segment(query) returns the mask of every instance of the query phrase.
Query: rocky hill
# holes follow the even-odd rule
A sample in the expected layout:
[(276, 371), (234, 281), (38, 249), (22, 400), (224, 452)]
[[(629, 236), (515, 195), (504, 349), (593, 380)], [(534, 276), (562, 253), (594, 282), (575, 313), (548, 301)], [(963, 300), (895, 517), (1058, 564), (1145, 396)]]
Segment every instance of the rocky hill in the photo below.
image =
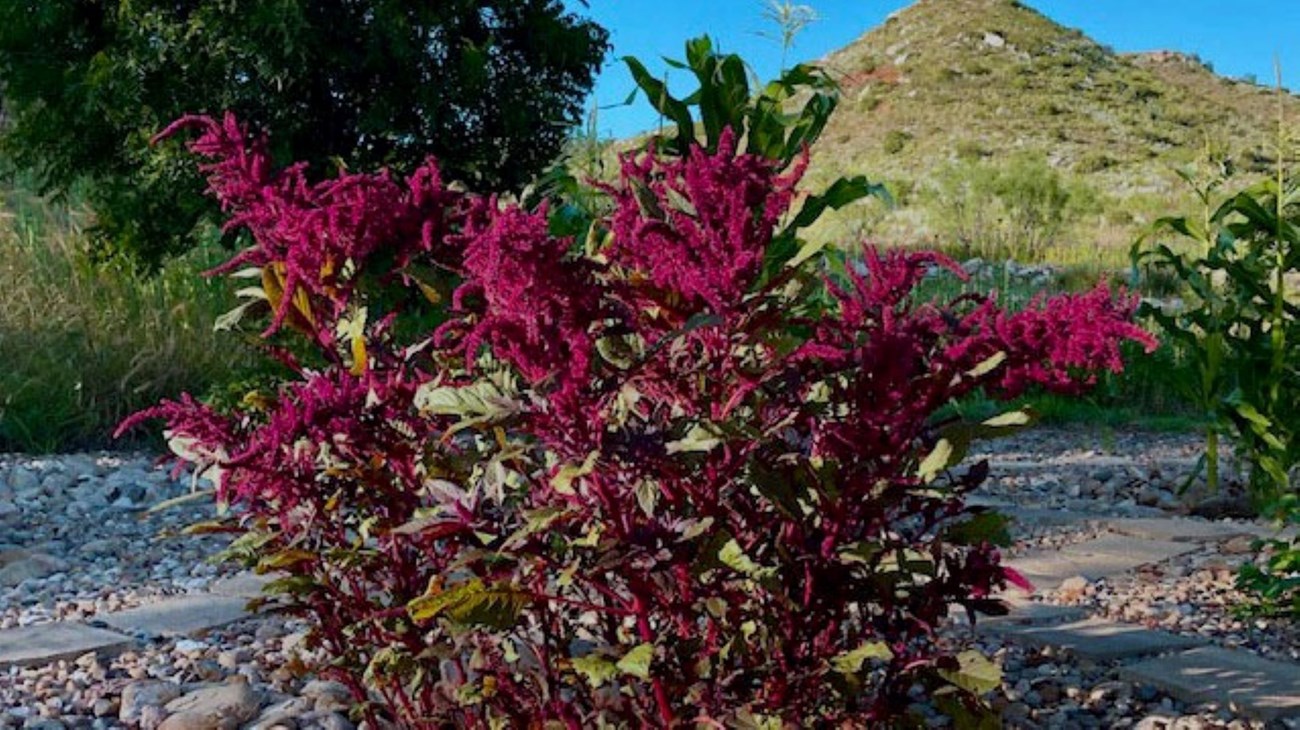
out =
[[(1062, 251), (1126, 246), (1148, 220), (1191, 204), (1190, 189), (1175, 172), (1201, 162), (1200, 176), (1232, 172), (1241, 185), (1274, 166), (1278, 153), (1279, 106), (1288, 122), (1300, 123), (1300, 99), (1254, 83), (1221, 77), (1197, 59), (1171, 50), (1122, 55), (1014, 0), (921, 0), (820, 62), (842, 82), (844, 98), (814, 154), (813, 183), (841, 174), (862, 174), (888, 182), (900, 200), (895, 210), (863, 205), (829, 220), (816, 234), (837, 237), (867, 235), (948, 245), (956, 230), (945, 193), (1004, 172), (1019, 159), (1020, 169), (1046, 170), (1069, 199), (1061, 213), (1066, 219), (1050, 243)], [(1009, 215), (1002, 210), (989, 217), (995, 222)]]

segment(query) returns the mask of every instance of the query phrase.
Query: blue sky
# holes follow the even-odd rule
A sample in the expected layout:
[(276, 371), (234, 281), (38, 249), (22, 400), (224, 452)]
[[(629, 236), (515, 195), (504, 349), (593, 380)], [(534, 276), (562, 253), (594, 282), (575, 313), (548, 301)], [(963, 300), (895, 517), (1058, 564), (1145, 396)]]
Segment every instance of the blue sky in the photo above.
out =
[[(1023, 0), (1031, 6), (1065, 26), (1079, 28), (1094, 39), (1122, 51), (1166, 49), (1195, 53), (1214, 65), (1218, 73), (1235, 77), (1252, 74), (1262, 81), (1272, 83), (1274, 56), (1281, 57), (1285, 85), (1294, 90), (1300, 77), (1300, 0)], [(621, 104), (633, 87), (624, 65), (617, 60), (626, 54), (639, 57), (654, 69), (661, 69), (660, 56), (681, 57), (683, 40), (706, 32), (725, 50), (741, 53), (764, 79), (770, 78), (780, 66), (780, 45), (758, 34), (772, 29), (762, 16), (763, 0), (592, 0), (585, 11), (610, 30), (614, 50), (594, 94), (600, 106)], [(803, 0), (816, 9), (822, 18), (798, 37), (790, 62), (815, 59), (849, 43), (881, 22), (890, 13), (910, 4), (909, 0)], [(622, 137), (654, 126), (658, 116), (641, 100), (633, 107), (602, 109), (597, 126), (602, 135)]]

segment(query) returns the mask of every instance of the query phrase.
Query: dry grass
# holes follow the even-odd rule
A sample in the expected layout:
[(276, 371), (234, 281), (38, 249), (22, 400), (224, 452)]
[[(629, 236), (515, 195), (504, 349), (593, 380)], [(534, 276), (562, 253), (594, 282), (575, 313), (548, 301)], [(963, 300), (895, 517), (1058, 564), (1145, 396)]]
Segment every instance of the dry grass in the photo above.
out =
[(171, 263), (155, 276), (145, 276), (121, 265), (96, 266), (85, 253), (82, 231), (86, 219), (75, 206), (51, 204), (17, 186), (0, 190), (0, 387), (0, 450), (56, 451), (105, 445), (114, 425), (131, 412), (187, 390), (201, 394), (215, 384), (234, 380), (248, 355), (232, 335), (212, 333), (213, 319), (232, 305), (224, 281), (204, 282), (197, 273), (216, 261), (213, 253), (200, 253)]

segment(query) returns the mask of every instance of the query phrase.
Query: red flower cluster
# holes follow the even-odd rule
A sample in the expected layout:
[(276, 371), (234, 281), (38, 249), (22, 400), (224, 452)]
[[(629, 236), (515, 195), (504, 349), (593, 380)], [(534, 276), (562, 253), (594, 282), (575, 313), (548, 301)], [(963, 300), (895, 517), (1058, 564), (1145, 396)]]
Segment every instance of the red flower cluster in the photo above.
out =
[(461, 219), (463, 196), (445, 186), (432, 159), (411, 175), (403, 186), (388, 174), (348, 174), (313, 185), (308, 182), (303, 163), (274, 173), (264, 138), (249, 142), (246, 132), (229, 112), (222, 123), (207, 117), (185, 117), (169, 126), (155, 140), (165, 139), (189, 128), (203, 132), (189, 147), (195, 154), (214, 160), (200, 167), (209, 177), (209, 191), (231, 215), (226, 230), (247, 229), (256, 243), (211, 273), (228, 273), (245, 266), (276, 267), (282, 277), (282, 292), (268, 334), (279, 328), (292, 310), (300, 289), (321, 309), (311, 313), (325, 318), (327, 326), (335, 320), (348, 303), (357, 272), (369, 269), (369, 259), (380, 253), (390, 256), (398, 270), (415, 256), (426, 255), (441, 261), (447, 254), (439, 250)]
[[(477, 200), (461, 234), (464, 283), (456, 290), (452, 306), (476, 320), (464, 335), (462, 345), (466, 362), (472, 365), (485, 342), (496, 356), (514, 366), (530, 385), (539, 386), (549, 380), (551, 398), (570, 404), (588, 380), (593, 346), (592, 329), (599, 315), (600, 303), (593, 265), (569, 256), (570, 241), (549, 236), (545, 211), (527, 212), (517, 206), (499, 207), (495, 200)], [(451, 321), (440, 332), (443, 336), (466, 328), (467, 321)], [(470, 302), (477, 297), (483, 301), (476, 307)]]
[(610, 189), (617, 206), (608, 223), (616, 238), (609, 257), (646, 277), (657, 292), (658, 304), (681, 302), (676, 306), (691, 314), (706, 306), (719, 313), (735, 311), (756, 277), (776, 224), (789, 208), (806, 165), (806, 158), (790, 173), (781, 175), (775, 162), (752, 154), (737, 154), (734, 132), (726, 131), (713, 155), (695, 146), (687, 158), (675, 159), (660, 157), (649, 151), (638, 158), (632, 154), (622, 159), (621, 186)]

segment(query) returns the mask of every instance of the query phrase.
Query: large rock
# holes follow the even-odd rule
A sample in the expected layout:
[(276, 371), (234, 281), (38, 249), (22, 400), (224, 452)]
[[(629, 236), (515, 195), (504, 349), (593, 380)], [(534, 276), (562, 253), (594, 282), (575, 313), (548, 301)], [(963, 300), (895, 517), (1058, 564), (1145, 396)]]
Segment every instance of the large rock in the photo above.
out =
[(128, 724), (136, 724), (141, 722), (143, 713), (146, 707), (161, 707), (181, 696), (181, 688), (174, 683), (158, 681), (140, 681), (127, 685), (122, 694), (118, 717), (121, 722)]
[(303, 697), (297, 697), (288, 699), (266, 708), (253, 724), (247, 726), (244, 730), (271, 730), (276, 727), (297, 727), (297, 721), (313, 712), (313, 700)]
[(31, 470), (23, 467), (16, 467), (11, 469), (8, 478), (8, 484), (20, 498), (33, 496), (40, 489), (40, 477)]
[(0, 587), (9, 588), (15, 587), (28, 580), (44, 578), (67, 569), (67, 563), (59, 558), (41, 553), (31, 553), (21, 550), (0, 552)]
[(223, 730), (236, 727), (251, 721), (258, 716), (262, 698), (245, 683), (238, 682), (227, 684), (206, 686), (193, 690), (167, 703), (166, 708), (171, 715), (160, 725), (160, 730)]
[(301, 689), (300, 693), (303, 697), (311, 699), (314, 703), (314, 710), (319, 713), (325, 713), (339, 711), (347, 712), (353, 704), (352, 694), (347, 686), (337, 682), (316, 679), (309, 682)]

